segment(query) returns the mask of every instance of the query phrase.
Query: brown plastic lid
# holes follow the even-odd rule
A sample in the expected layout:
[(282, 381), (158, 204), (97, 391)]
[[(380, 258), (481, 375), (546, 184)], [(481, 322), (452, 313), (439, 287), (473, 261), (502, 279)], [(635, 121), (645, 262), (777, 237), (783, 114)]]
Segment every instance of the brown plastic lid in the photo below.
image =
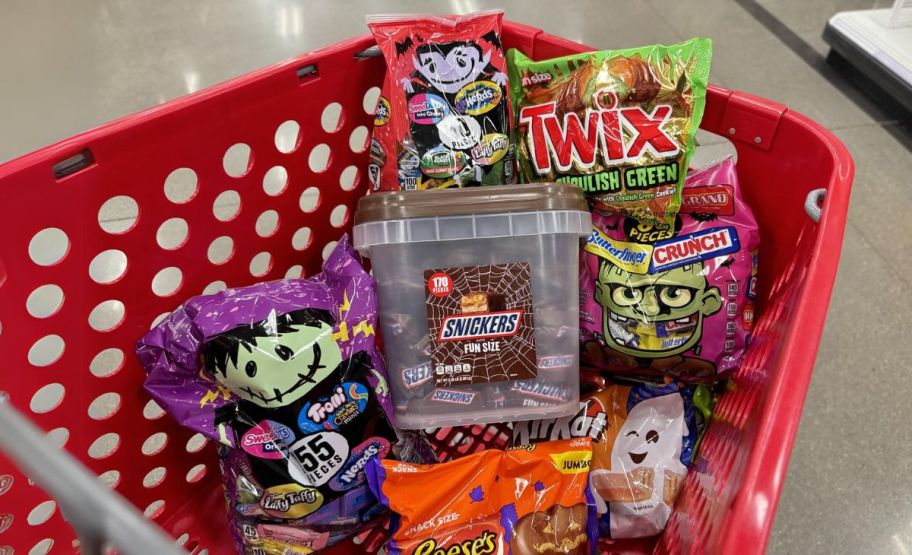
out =
[(589, 211), (583, 192), (575, 185), (562, 183), (534, 183), (519, 185), (485, 186), (462, 188), (435, 189), (420, 191), (405, 191), (371, 194), (360, 199), (355, 216), (355, 224), (379, 221), (440, 216), (449, 216), (492, 213), (567, 210)]

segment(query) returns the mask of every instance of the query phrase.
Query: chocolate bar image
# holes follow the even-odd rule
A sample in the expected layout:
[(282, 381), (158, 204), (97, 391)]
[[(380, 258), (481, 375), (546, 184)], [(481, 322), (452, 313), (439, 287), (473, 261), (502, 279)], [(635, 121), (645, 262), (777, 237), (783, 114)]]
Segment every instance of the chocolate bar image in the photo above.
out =
[(685, 475), (672, 472), (671, 470), (666, 469), (664, 475), (663, 500), (667, 506), (674, 506), (674, 503), (684, 483)]
[(600, 473), (591, 475), (591, 480), (594, 488), (600, 497), (607, 502), (619, 502), (623, 503), (642, 502), (650, 500), (653, 494), (655, 477), (653, 468), (639, 467), (627, 473)]
[(504, 295), (495, 293), (485, 292), (469, 292), (462, 297), (460, 301), (461, 312), (464, 314), (494, 312), (506, 310), (505, 300)]

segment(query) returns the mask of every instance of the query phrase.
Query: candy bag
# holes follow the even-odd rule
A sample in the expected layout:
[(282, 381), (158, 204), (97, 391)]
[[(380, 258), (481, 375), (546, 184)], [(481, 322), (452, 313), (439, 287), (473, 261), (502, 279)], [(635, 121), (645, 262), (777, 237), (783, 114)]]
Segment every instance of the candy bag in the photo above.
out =
[(375, 284), (360, 262), (345, 236), (324, 264), (322, 273), (307, 279), (278, 280), (191, 298), (137, 342), (137, 356), (148, 374), (145, 384), (146, 391), (181, 424), (220, 443), (222, 475), (239, 549), (260, 549), (267, 553), (264, 540), (281, 552), (290, 545), (316, 550), (351, 534), (377, 514), (377, 504), (366, 486), (363, 468), (368, 459), (387, 455), (396, 436), (382, 413), (390, 409), (385, 372), (375, 340), (376, 310)]
[(504, 554), (531, 555), (546, 553), (582, 555), (595, 553), (596, 524), (587, 479), (592, 453), (591, 441), (587, 438), (520, 446), (507, 451), (485, 450), (443, 464), (421, 465), (374, 460), (368, 464), (368, 479), (373, 492), (393, 513), (388, 552), (427, 555), (458, 553), (462, 555)]
[(689, 381), (713, 381), (733, 371), (738, 365), (753, 328), (758, 259), (759, 231), (751, 210), (741, 198), (734, 162), (730, 158), (688, 175), (684, 190), (682, 211), (675, 218), (673, 228), (664, 229), (617, 214), (593, 213), (593, 230), (581, 255), (580, 295), (581, 364), (613, 372), (657, 376), (670, 376)]
[(660, 385), (625, 385), (607, 382), (599, 378), (600, 384), (582, 400), (579, 413), (570, 417), (513, 423), (513, 441), (517, 444), (588, 436), (594, 442), (590, 482), (591, 491), (597, 507), (600, 536), (607, 538), (631, 538), (657, 535), (664, 529), (693, 457), (696, 443), (711, 415), (711, 394), (704, 385), (687, 385), (676, 382)]
[(388, 165), (392, 152), (391, 145), (396, 144), (397, 181), (393, 181), (391, 171), (380, 172), (380, 190), (418, 189), (510, 183), (514, 180), (511, 134), (511, 117), (505, 56), (500, 42), (502, 11), (490, 11), (461, 16), (441, 17), (426, 15), (368, 16), (367, 22), (386, 60), (390, 85), (388, 99), (390, 106), (389, 130), (380, 131), (381, 137), (391, 132), (393, 136), (383, 146)]
[(642, 221), (670, 226), (679, 207), (681, 190), (694, 144), (694, 135), (702, 118), (711, 56), (711, 40), (696, 38), (670, 47), (658, 45), (621, 50), (584, 53), (535, 62), (513, 48), (508, 55), (513, 106), (518, 116), (517, 139), (520, 174), (522, 182), (559, 181), (575, 183), (587, 193), (591, 202), (601, 211), (618, 211)]

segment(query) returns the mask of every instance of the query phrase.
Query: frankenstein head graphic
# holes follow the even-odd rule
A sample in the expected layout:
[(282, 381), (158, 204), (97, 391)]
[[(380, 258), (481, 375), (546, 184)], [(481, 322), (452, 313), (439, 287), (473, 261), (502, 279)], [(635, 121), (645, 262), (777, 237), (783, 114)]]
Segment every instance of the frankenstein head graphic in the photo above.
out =
[(204, 348), (205, 367), (217, 380), (240, 398), (265, 408), (276, 408), (288, 405), (299, 399), (330, 374), (342, 361), (341, 351), (333, 337), (333, 318), (328, 311), (316, 309), (303, 309), (283, 314), (271, 313), (267, 319), (236, 328), (214, 337), (207, 342)]
[(595, 300), (602, 308), (602, 323), (605, 340), (610, 347), (625, 354), (638, 357), (657, 358), (681, 354), (693, 348), (699, 341), (702, 334), (703, 318), (718, 312), (723, 304), (717, 287), (709, 287), (700, 262), (679, 267), (655, 274), (633, 274), (604, 259), (600, 265), (598, 278), (595, 284)]

